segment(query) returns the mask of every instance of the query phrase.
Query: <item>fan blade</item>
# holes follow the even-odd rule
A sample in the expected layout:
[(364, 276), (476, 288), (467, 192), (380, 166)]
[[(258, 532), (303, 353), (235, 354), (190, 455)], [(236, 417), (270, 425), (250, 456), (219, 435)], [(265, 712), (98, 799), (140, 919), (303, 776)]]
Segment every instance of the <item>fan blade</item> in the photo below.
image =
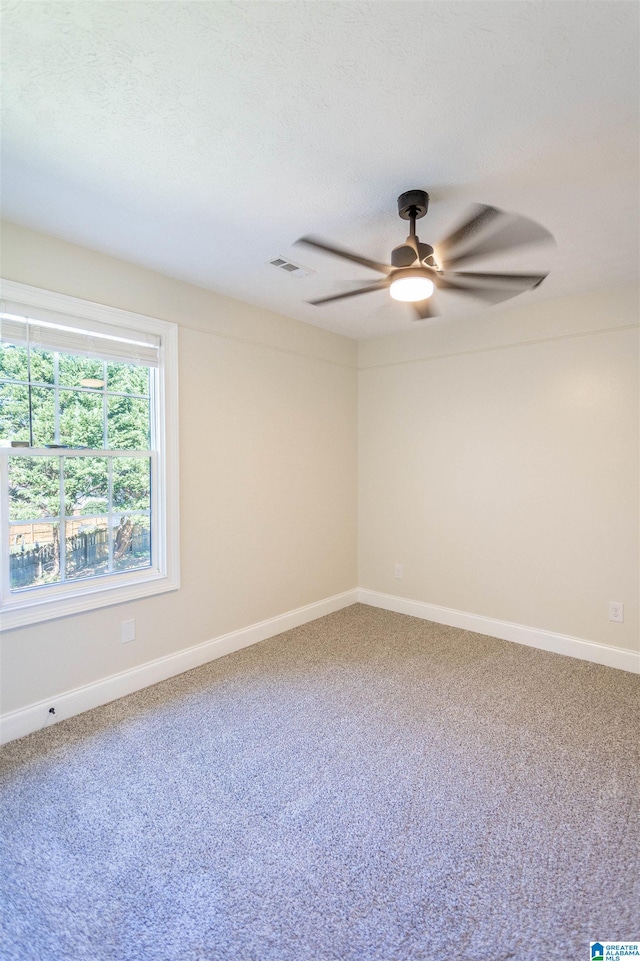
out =
[(319, 305), (330, 302), (366, 293), (385, 289), (389, 286), (389, 282), (385, 280), (366, 287), (360, 288), (321, 298), (307, 302), (312, 305)]
[[(453, 244), (450, 237), (437, 247), (447, 269), (459, 266), (470, 260), (474, 260), (522, 246), (540, 243), (555, 243), (554, 238), (548, 230), (536, 222), (522, 216), (507, 214), (494, 208), (484, 208), (482, 213), (467, 225), (468, 233), (461, 238), (471, 242), (457, 254), (455, 248), (462, 242), (457, 240)], [(496, 211), (492, 216), (487, 211)]]
[(450, 290), (456, 293), (470, 296), (483, 301), (489, 304), (495, 304), (518, 295), (523, 290), (514, 288), (493, 288), (482, 286), (475, 286), (459, 284), (452, 281), (441, 280), (437, 284), (438, 290)]
[(533, 288), (539, 286), (549, 273), (537, 274), (521, 274), (470, 272), (447, 272), (447, 277), (475, 281), (486, 281), (492, 284), (504, 284), (508, 286), (532, 287)]
[(418, 302), (415, 302), (410, 305), (414, 308), (416, 315), (416, 320), (424, 320), (439, 316), (439, 312), (436, 308), (432, 298)]
[(436, 245), (440, 255), (447, 264), (450, 262), (449, 255), (456, 247), (475, 238), (497, 221), (501, 217), (506, 216), (503, 211), (491, 206), (475, 204), (470, 210), (464, 222)]
[(319, 249), (339, 257), (359, 264), (381, 273), (385, 274), (389, 274), (392, 269), (390, 265), (375, 261), (358, 255), (338, 247), (328, 244), (321, 240), (311, 237), (301, 237), (297, 242)]

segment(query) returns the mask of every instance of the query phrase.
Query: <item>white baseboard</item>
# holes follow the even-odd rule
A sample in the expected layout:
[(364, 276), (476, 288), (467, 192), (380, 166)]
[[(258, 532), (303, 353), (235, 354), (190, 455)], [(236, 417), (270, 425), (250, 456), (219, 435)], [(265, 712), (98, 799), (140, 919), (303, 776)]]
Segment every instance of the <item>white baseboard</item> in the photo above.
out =
[(634, 673), (640, 673), (640, 652), (623, 649), (501, 620), (468, 613), (432, 604), (359, 588), (357, 594), (360, 603), (483, 634), (552, 652), (585, 660)]
[[(6, 743), (169, 678), (323, 616), (351, 605), (357, 602), (357, 590), (353, 589), (235, 631), (98, 681), (30, 705), (25, 708), (4, 714), (0, 719), (0, 743)], [(51, 707), (55, 707), (55, 716), (48, 713)]]
[[(640, 673), (640, 653), (488, 617), (360, 588), (348, 591), (224, 635), (79, 688), (75, 689), (0, 716), (0, 743), (6, 743), (184, 672), (218, 658), (358, 602), (368, 605), (479, 633), (635, 673)], [(55, 708), (55, 716), (48, 714), (51, 707)]]

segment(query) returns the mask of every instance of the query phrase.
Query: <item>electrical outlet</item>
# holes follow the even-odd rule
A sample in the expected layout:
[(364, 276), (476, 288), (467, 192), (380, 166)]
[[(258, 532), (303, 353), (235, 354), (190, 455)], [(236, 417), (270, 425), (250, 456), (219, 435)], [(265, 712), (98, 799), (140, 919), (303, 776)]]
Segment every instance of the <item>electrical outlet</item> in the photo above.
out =
[(620, 602), (609, 602), (609, 621), (620, 623), (624, 623), (624, 605)]
[(402, 578), (403, 576), (403, 565), (399, 563), (395, 563), (395, 577), (398, 578)]
[(127, 643), (135, 640), (136, 633), (135, 628), (135, 619), (132, 619), (121, 622), (121, 639), (122, 643)]

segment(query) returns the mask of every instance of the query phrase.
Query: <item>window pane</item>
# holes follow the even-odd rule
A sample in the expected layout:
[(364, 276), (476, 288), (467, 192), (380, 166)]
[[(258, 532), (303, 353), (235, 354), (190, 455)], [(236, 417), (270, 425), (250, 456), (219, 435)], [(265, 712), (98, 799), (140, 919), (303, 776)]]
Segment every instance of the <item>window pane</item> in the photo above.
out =
[(109, 554), (108, 539), (108, 525), (106, 517), (84, 517), (68, 521), (66, 525), (66, 578), (71, 579), (94, 576), (108, 572), (108, 558)]
[(113, 458), (113, 510), (118, 512), (123, 511), (141, 511), (150, 509), (150, 459), (144, 458)]
[(9, 520), (32, 519), (47, 516), (58, 516), (60, 512), (60, 494), (59, 457), (32, 457), (10, 456), (9, 461)]
[(125, 515), (121, 519), (113, 519), (114, 565), (114, 570), (123, 570), (151, 566), (150, 520), (148, 516)]
[(59, 395), (60, 401), (60, 443), (76, 447), (88, 447), (96, 449), (103, 448), (103, 396), (101, 392), (61, 390)]
[(126, 397), (108, 396), (108, 448), (112, 450), (145, 450), (150, 448), (149, 417), (149, 400)]
[(32, 347), (30, 351), (31, 375), (31, 382), (54, 383), (54, 356), (52, 352)]
[(0, 439), (29, 441), (30, 437), (29, 430), (29, 402), (28, 387), (7, 383), (0, 383)]
[(77, 515), (93, 515), (106, 513), (108, 509), (108, 466), (106, 458), (90, 457), (65, 457), (64, 462), (65, 508), (66, 516)]
[(60, 353), (59, 358), (59, 384), (62, 386), (99, 388), (104, 386), (104, 370), (102, 360)]
[(60, 580), (59, 523), (42, 523), (34, 522), (29, 524), (11, 525), (9, 552), (10, 585), (12, 591), (54, 583)]
[(33, 440), (34, 446), (39, 447), (55, 443), (55, 420), (54, 416), (55, 396), (53, 388), (46, 388), (32, 387), (33, 434)]
[(27, 351), (25, 347), (4, 343), (0, 343), (0, 379), (9, 379), (27, 381), (28, 377), (28, 372)]
[(133, 394), (149, 395), (149, 381), (150, 369), (143, 366), (119, 363), (107, 363), (107, 389), (110, 391)]

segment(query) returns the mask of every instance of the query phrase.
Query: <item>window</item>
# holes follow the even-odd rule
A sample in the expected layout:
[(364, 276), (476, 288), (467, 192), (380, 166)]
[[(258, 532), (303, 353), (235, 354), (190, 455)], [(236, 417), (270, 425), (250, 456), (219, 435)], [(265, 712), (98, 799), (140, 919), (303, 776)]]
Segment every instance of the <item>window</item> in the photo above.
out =
[(173, 324), (4, 281), (0, 306), (0, 449), (2, 553), (1, 601), (3, 629), (176, 588), (178, 584), (177, 449), (177, 329)]

